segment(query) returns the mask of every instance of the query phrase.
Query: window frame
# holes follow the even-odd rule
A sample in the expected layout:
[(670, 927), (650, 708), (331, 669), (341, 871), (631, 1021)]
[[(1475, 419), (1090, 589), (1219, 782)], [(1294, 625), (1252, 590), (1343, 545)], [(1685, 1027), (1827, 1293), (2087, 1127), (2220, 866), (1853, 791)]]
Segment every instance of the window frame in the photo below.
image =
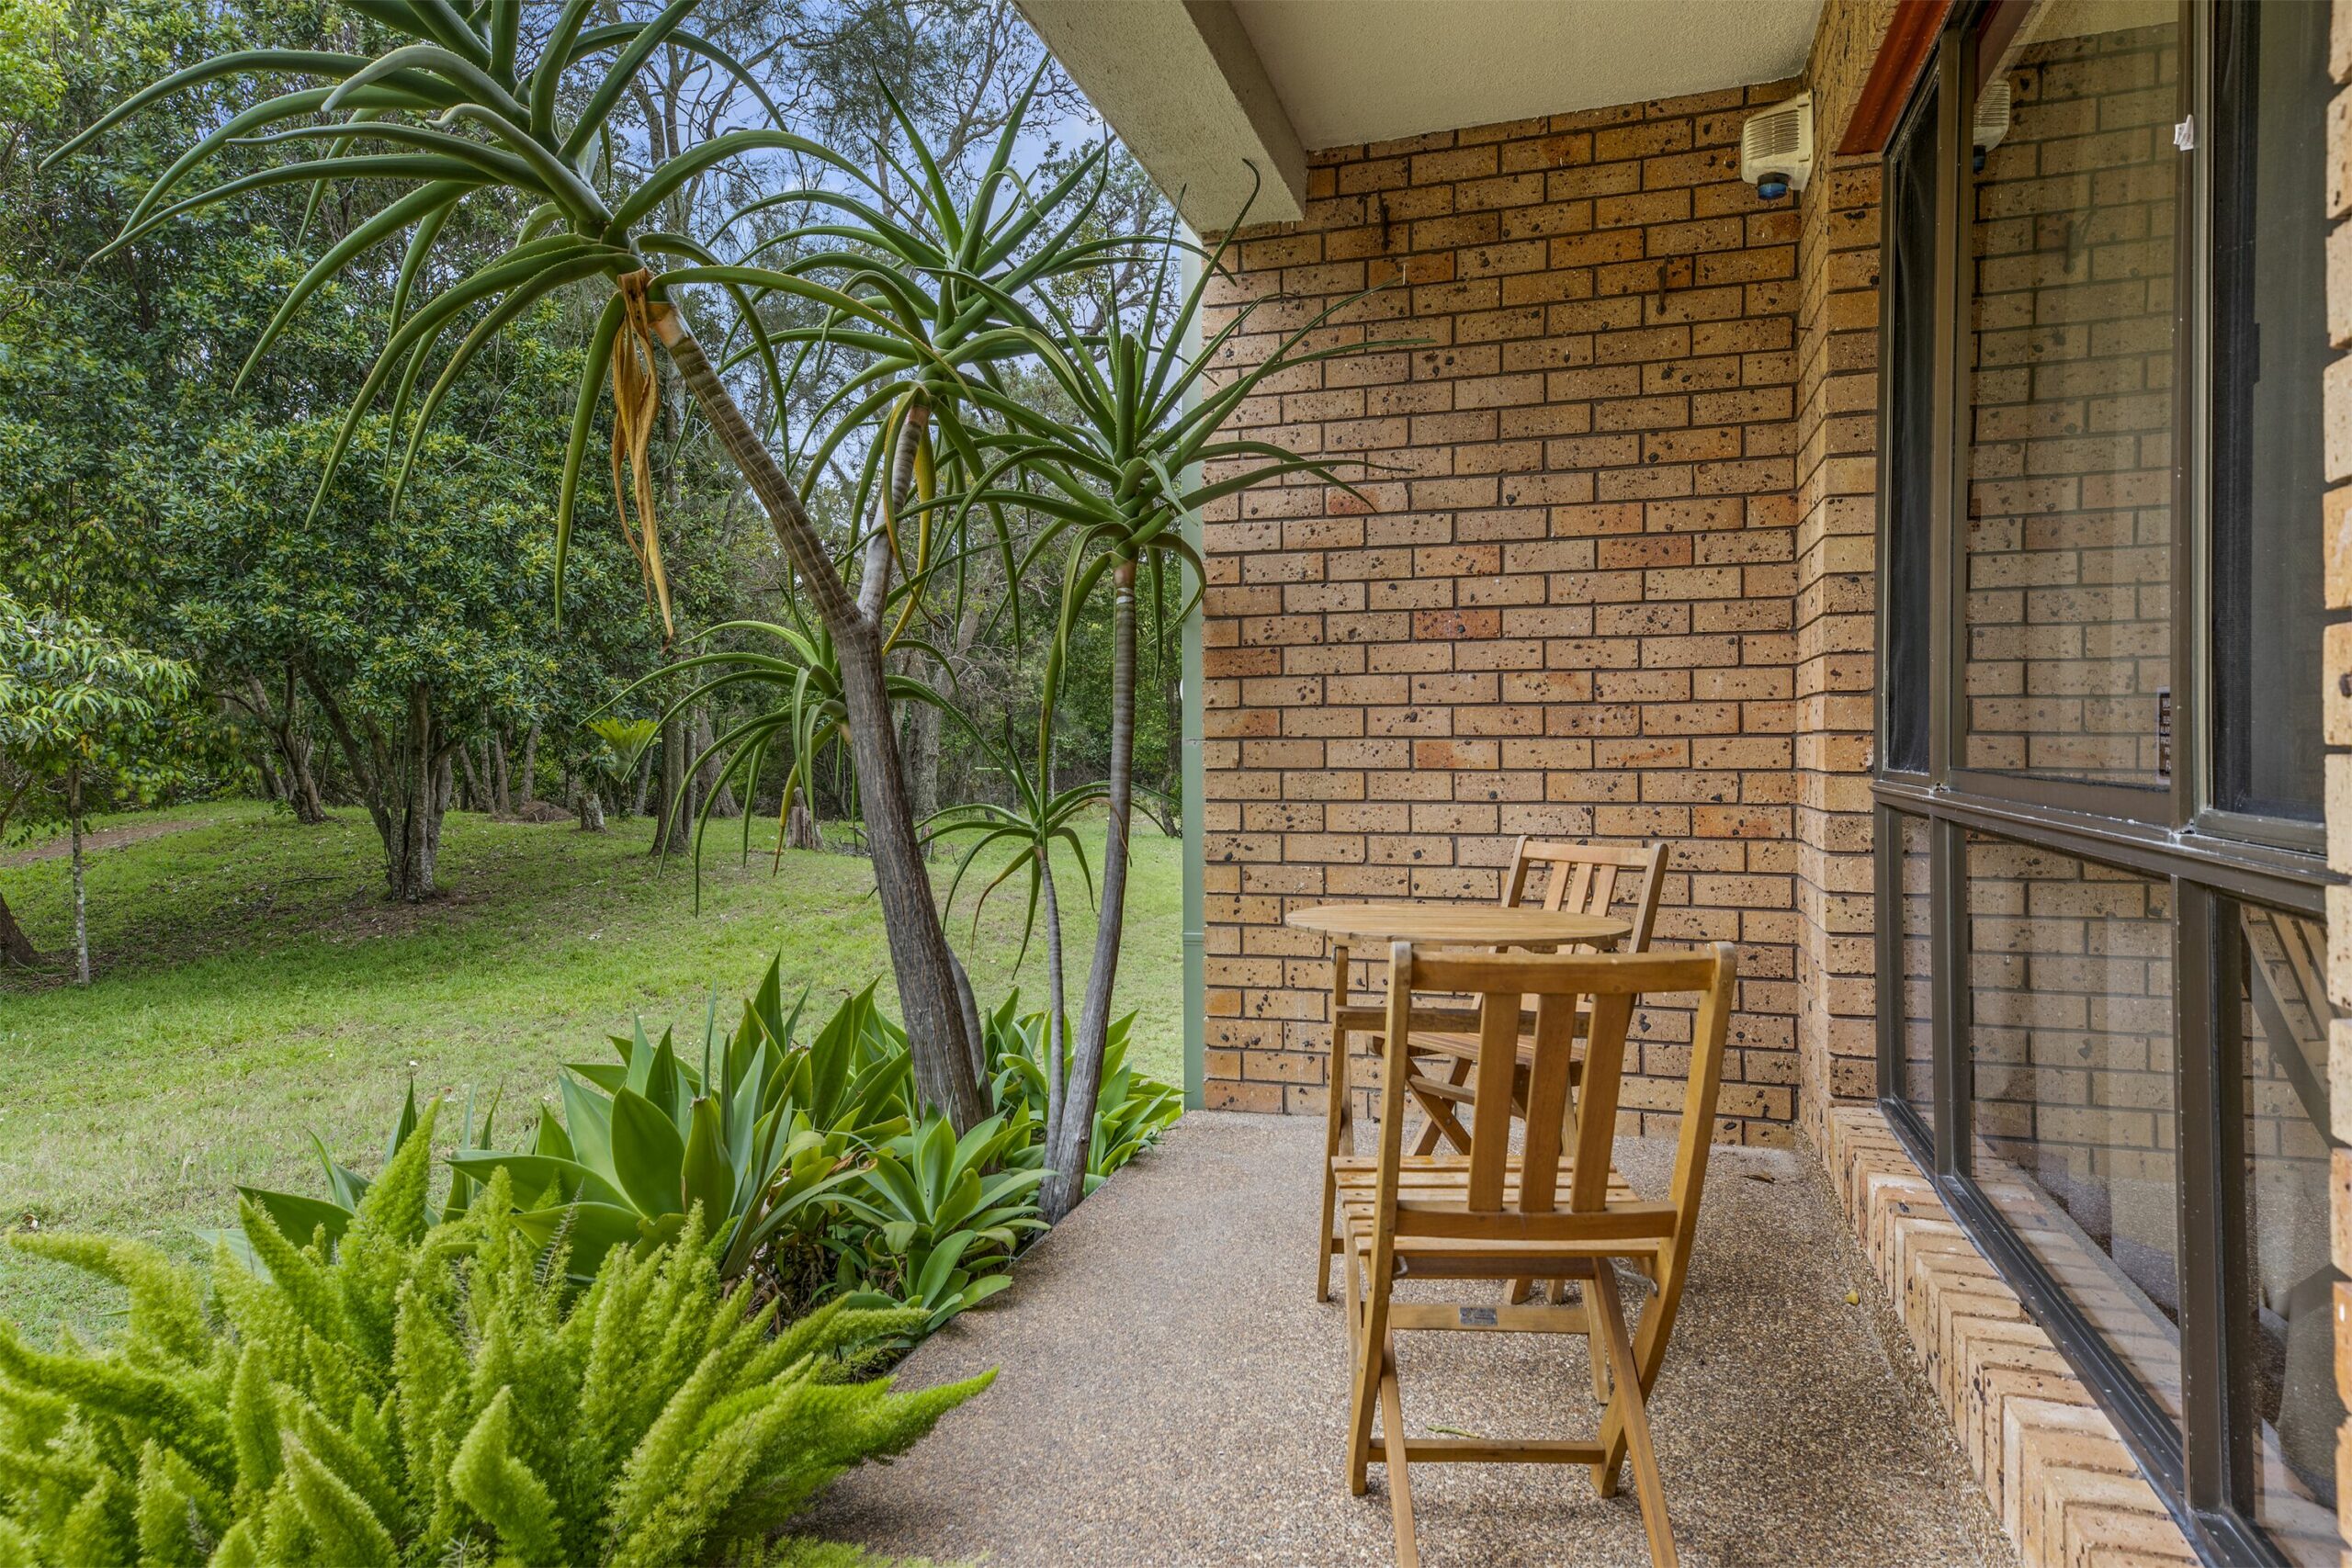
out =
[[(2106, 1410), (2193, 1546), (2211, 1562), (2286, 1564), (2287, 1559), (2254, 1522), (2244, 1477), (2251, 1459), (2231, 1416), (2245, 1387), (2244, 1329), (2230, 1314), (2242, 1302), (2243, 1191), (2222, 1047), (2233, 1037), (2222, 1012), (2233, 967), (2220, 911), (2241, 900), (2325, 922), (2324, 830), (2306, 821), (2220, 811), (2214, 801), (2212, 369), (2217, 278), (2211, 258), (2213, 136), (2199, 136), (2182, 160), (2177, 223), (2171, 628), (2174, 757), (2168, 788), (2148, 788), (1959, 768), (1966, 652), (1960, 609), (1968, 502), (1962, 423), (1970, 392), (1963, 336), (1973, 271), (1962, 218), (1974, 199), (1968, 157), (1979, 36), (2015, 28), (2028, 0), (1978, 0), (1955, 6), (1889, 145), (1885, 171), (1914, 133), (1938, 140), (1932, 319), (1928, 383), (1933, 389), (1927, 519), (1898, 516), (1891, 463), (1879, 464), (1879, 560), (1891, 561), (1896, 529), (1927, 528), (1928, 604), (1899, 607), (1883, 587), (1878, 608), (1879, 648), (1888, 649), (1894, 615), (1927, 615), (1928, 770), (1922, 774), (1884, 765), (1894, 691), (1880, 682), (1873, 752), (1874, 891), (1884, 912), (1901, 898), (1903, 817), (1926, 822), (1929, 852), (1929, 1009), (1935, 1100), (1927, 1117), (1905, 1096), (1902, 988), (1903, 921), (1878, 920), (1878, 1104), (1958, 1222), (1994, 1263)], [(2171, 889), (2182, 1412), (2177, 1423), (2062, 1292), (1980, 1190), (1973, 1175), (1965, 840), (1971, 829), (2168, 881)], [(2179, 6), (2182, 110), (2199, 129), (2214, 125), (2214, 62), (2230, 21), (2227, 6), (2186, 0)], [(1894, 428), (1894, 225), (1882, 224), (1880, 432)]]

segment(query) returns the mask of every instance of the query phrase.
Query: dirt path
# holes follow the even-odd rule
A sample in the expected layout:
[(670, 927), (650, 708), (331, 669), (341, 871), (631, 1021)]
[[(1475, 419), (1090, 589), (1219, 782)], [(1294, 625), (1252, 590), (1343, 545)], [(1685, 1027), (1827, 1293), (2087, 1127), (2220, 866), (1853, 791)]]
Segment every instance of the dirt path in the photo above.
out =
[[(198, 820), (173, 819), (143, 822), (87, 833), (84, 837), (85, 852), (122, 846), (206, 825)], [(51, 842), (0, 856), (0, 869), (67, 857), (70, 852), (70, 838), (61, 838)]]

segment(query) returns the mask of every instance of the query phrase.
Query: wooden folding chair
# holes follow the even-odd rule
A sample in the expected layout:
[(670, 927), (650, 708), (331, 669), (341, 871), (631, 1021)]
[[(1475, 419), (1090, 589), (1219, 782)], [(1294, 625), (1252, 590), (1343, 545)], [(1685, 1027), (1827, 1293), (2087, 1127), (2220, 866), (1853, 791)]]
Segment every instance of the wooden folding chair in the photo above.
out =
[[(1620, 952), (1646, 952), (1657, 915), (1669, 846), (1664, 842), (1625, 847), (1545, 840), (1521, 836), (1503, 886), (1500, 905), (1606, 916), (1618, 908), (1621, 891), (1628, 894), (1622, 909), (1634, 930), (1617, 947)], [(1476, 1034), (1425, 1025), (1412, 1036), (1416, 1060), (1406, 1085), (1428, 1118), (1414, 1152), (1427, 1156), (1443, 1140), (1464, 1151), (1470, 1141), (1457, 1116), (1476, 1055)], [(1326, 1161), (1351, 1146), (1350, 1045), (1360, 1036), (1374, 1052), (1385, 1049), (1385, 1010), (1382, 1004), (1352, 1005), (1343, 974), (1335, 982)], [(1336, 1192), (1327, 1171), (1322, 1198), (1322, 1224), (1316, 1299), (1329, 1297), (1330, 1260), (1340, 1245), (1334, 1227)], [(1522, 1032), (1518, 1047), (1523, 1069), (1532, 1043)], [(1531, 885), (1539, 870), (1547, 874), (1531, 899)], [(1523, 1093), (1514, 1093), (1514, 1103), (1523, 1109)]]
[[(1707, 1159), (1736, 969), (1732, 946), (1673, 954), (1442, 954), (1396, 943), (1387, 999), (1389, 1039), (1407, 1041), (1416, 991), (1469, 995), (1476, 1000), (1481, 1047), (1470, 1087), (1474, 1118), (1466, 1154), (1407, 1155), (1401, 1117), (1411, 1052), (1386, 1053), (1377, 1156), (1335, 1155), (1352, 1371), (1347, 1468), (1351, 1492), (1363, 1495), (1374, 1460), (1385, 1464), (1399, 1564), (1417, 1564), (1408, 1468), (1409, 1461), (1587, 1463), (1600, 1495), (1614, 1495), (1620, 1463), (1629, 1458), (1654, 1564), (1677, 1562), (1645, 1410), (1682, 1294)], [(1406, 1437), (1394, 1340), (1398, 1330), (1577, 1334), (1587, 1337), (1602, 1417), (1593, 1440)], [(1643, 1201), (1613, 1169), (1611, 1156), (1630, 1017), (1643, 999), (1685, 993), (1699, 998), (1671, 1185), (1664, 1201)], [(1452, 1280), (1579, 1280), (1583, 1300), (1564, 1305), (1391, 1300), (1396, 1278)], [(1534, 1001), (1523, 1154), (1510, 1152), (1512, 1095), (1523, 1001)], [(1628, 1334), (1613, 1264), (1623, 1258), (1655, 1282), (1636, 1331)], [(1588, 1005), (1580, 1105), (1572, 1136), (1563, 1136), (1578, 1009)]]

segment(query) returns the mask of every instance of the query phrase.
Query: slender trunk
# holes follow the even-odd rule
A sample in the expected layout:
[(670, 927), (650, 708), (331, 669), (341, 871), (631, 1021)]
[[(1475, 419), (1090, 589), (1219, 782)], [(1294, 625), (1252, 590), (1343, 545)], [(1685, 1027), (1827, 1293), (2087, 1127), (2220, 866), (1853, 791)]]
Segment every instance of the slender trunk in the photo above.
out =
[(661, 728), (660, 792), (654, 802), (655, 821), (649, 854), (658, 855), (686, 851), (695, 804), (691, 796), (691, 780), (686, 766), (685, 725), (674, 717), (665, 721)]
[(1057, 890), (1051, 868), (1049, 852), (1040, 850), (1036, 853), (1045, 907), (1048, 995), (1046, 1058), (1044, 1065), (1046, 1086), (1046, 1143), (1049, 1149), (1055, 1145), (1068, 1103), (1065, 1089), (1066, 1022), (1064, 954)]
[(264, 770), (278, 797), (286, 801), (298, 823), (315, 825), (326, 820), (323, 802), (311, 763), (311, 740), (302, 728), (299, 706), (300, 690), (293, 664), (286, 666), (282, 697), (274, 705), (258, 677), (248, 677), (250, 705), (267, 730), (283, 768)]
[(508, 759), (502, 732), (493, 730), (489, 738), (492, 785), (493, 792), (492, 808), (499, 818), (510, 818), (514, 815)]
[(1124, 904), (1129, 856), (1136, 638), (1134, 560), (1122, 558), (1114, 569), (1111, 744), (1107, 828), (1096, 940), (1078, 1036), (1060, 1139), (1048, 1144), (1048, 1175), (1041, 1198), (1041, 1212), (1047, 1222), (1057, 1222), (1082, 1199), (1097, 1096), (1100, 1087), (1123, 931)]
[(466, 791), (463, 805), (469, 808), (486, 811), (490, 808), (487, 793), (477, 769), (470, 749), (461, 745), (456, 749), (456, 757), (462, 769)]
[(639, 758), (628, 815), (633, 818), (644, 815), (655, 759), (653, 749), (650, 745)]
[[(918, 822), (929, 820), (940, 808), (939, 773), (944, 713), (929, 703), (918, 702), (911, 705), (907, 761), (911, 807)], [(944, 673), (941, 666), (919, 653), (912, 661), (914, 676), (935, 684)]]
[(255, 758), (255, 764), (260, 774), (266, 796), (273, 803), (289, 803), (289, 792), (265, 753)]
[(756, 434), (676, 310), (656, 300), (651, 312), (656, 328), (683, 380), (768, 515), (779, 544), (819, 615), (835, 637), (864, 816), (918, 1090), (923, 1101), (943, 1111), (959, 1134), (986, 1118), (987, 1100), (971, 1067), (971, 1048), (948, 949), (905, 790), (883, 669), (880, 628), (852, 599), (788, 479)]
[(67, 784), (76, 976), (76, 985), (86, 987), (92, 982), (87, 933), (80, 768), (77, 762), (69, 769)]
[[(730, 819), (741, 818), (742, 812), (730, 787), (721, 782), (722, 766), (717, 756), (709, 756), (696, 771), (696, 786), (701, 798), (713, 800), (708, 813), (712, 818)], [(707, 708), (697, 707), (695, 711), (692, 730), (693, 753), (697, 758), (710, 752), (714, 740), (713, 728)]]
[(536, 800), (536, 769), (537, 752), (541, 732), (541, 722), (535, 720), (526, 730), (521, 759), (521, 786), (518, 805), (521, 812), (527, 815)]
[(450, 752), (463, 753), (463, 747), (441, 741), (428, 691), (421, 684), (412, 685), (405, 724), (386, 750), (383, 786), (392, 831), (387, 836), (389, 894), (401, 902), (422, 902), (435, 892), (444, 815), (451, 794)]
[(389, 856), (395, 840), (395, 829), (384, 785), (381, 749), (365, 747), (330, 691), (315, 674), (305, 671), (304, 681), (341, 747), (361, 800), (368, 808)]

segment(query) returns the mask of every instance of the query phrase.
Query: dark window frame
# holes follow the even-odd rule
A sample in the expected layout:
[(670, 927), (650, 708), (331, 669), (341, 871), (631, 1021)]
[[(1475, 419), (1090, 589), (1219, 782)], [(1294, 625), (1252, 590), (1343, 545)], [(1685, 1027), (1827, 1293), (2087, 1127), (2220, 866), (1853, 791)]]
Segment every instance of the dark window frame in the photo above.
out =
[[(2328, 873), (2310, 823), (2214, 810), (2211, 699), (2214, 499), (2211, 492), (2213, 299), (2211, 136), (2184, 156), (2177, 234), (2172, 644), (2176, 758), (2166, 790), (1972, 771), (1957, 766), (1964, 653), (1958, 611), (1967, 500), (1960, 434), (1969, 389), (1961, 348), (1970, 265), (1960, 219), (1972, 197), (1966, 156), (1979, 33), (2006, 37), (2027, 8), (2021, 0), (1957, 6), (1888, 150), (1887, 177), (1912, 134), (1932, 135), (1939, 144), (1928, 384), (1934, 390), (1927, 517), (1899, 515), (1891, 462), (1879, 466), (1879, 559), (1891, 562), (1898, 529), (1929, 551), (1928, 604), (1900, 604), (1885, 583), (1879, 598), (1879, 647), (1891, 649), (1894, 615), (1928, 621), (1927, 770), (1887, 767), (1893, 682), (1881, 681), (1873, 784), (1876, 895), (1884, 912), (1901, 897), (1902, 817), (1926, 821), (1929, 844), (1930, 1027), (1936, 1089), (1929, 1116), (1905, 1098), (1902, 986), (1903, 921), (1878, 921), (1880, 1108), (1961, 1224), (1997, 1267), (2107, 1411), (2194, 1547), (2211, 1562), (2282, 1564), (2287, 1561), (2253, 1521), (2245, 1479), (2251, 1456), (2230, 1407), (2244, 1397), (2237, 1270), (2228, 1265), (2245, 1248), (2223, 1048), (2233, 1036), (2222, 1014), (2233, 973), (2221, 912), (2240, 900), (2324, 921)], [(2168, 881), (2172, 893), (2182, 1377), (2180, 1420), (2166, 1413), (2067, 1298), (1982, 1193), (1972, 1174), (1964, 837), (1973, 829)], [(2187, 0), (2181, 6), (2183, 114), (2213, 126), (2214, 60), (2231, 23), (2226, 6)], [(1893, 221), (1882, 231), (1882, 344), (1898, 342)], [(1883, 364), (1879, 413), (1883, 441), (1903, 377)]]

